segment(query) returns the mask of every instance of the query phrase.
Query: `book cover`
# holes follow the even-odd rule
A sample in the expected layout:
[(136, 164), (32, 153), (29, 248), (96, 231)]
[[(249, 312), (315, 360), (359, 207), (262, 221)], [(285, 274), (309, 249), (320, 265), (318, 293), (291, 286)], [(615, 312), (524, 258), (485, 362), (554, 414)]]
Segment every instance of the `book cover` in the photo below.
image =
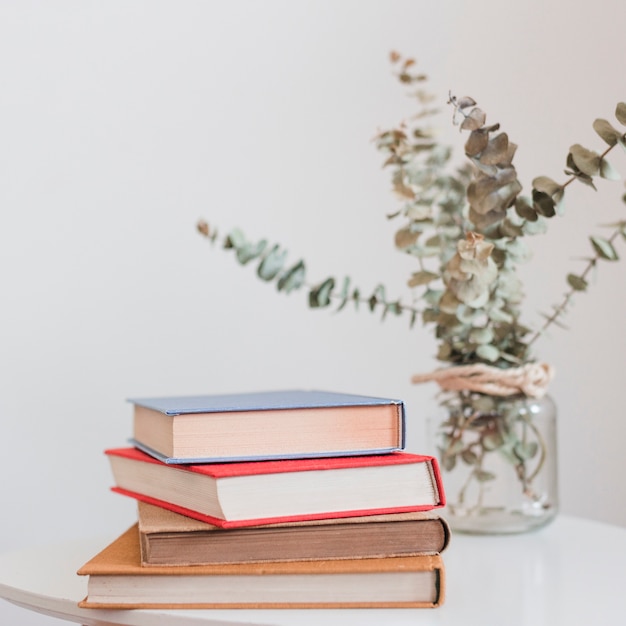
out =
[(207, 564), (360, 558), (375, 558), (442, 553), (449, 543), (450, 531), (445, 519), (433, 512), (416, 512), (272, 524), (235, 529), (222, 529), (150, 504), (139, 502), (137, 515), (141, 550), (141, 561), (143, 566), (164, 565), (200, 565)]
[(226, 527), (249, 526), (277, 522), (427, 510), (445, 506), (445, 497), (437, 461), (434, 457), (400, 452), (382, 455), (195, 465), (167, 465), (135, 448), (106, 449), (115, 482), (114, 491), (217, 526)]
[(173, 464), (336, 456), (386, 453), (405, 449), (405, 409), (402, 400), (316, 390), (283, 390), (252, 393), (128, 399), (134, 406), (132, 444), (162, 461)]
[(134, 608), (353, 608), (429, 608), (441, 605), (445, 594), (445, 572), (441, 555), (329, 561), (304, 561), (273, 563), (256, 563), (182, 567), (158, 566), (147, 568), (141, 565), (138, 527), (134, 525), (82, 566), (77, 573), (88, 578), (87, 595), (78, 605), (83, 608), (129, 609)]

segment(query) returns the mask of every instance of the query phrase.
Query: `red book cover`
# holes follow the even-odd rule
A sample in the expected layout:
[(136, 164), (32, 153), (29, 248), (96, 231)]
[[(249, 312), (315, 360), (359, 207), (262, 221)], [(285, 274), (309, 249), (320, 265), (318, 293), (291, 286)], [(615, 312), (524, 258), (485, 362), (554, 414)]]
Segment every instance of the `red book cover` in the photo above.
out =
[(172, 474), (164, 474), (173, 470), (205, 476), (211, 480), (219, 482), (229, 478), (326, 470), (423, 464), (429, 466), (436, 498), (434, 503), (386, 507), (347, 509), (338, 511), (320, 511), (290, 515), (266, 516), (242, 519), (223, 519), (171, 500), (159, 498), (148, 489), (133, 489), (117, 480), (118, 484), (112, 488), (113, 491), (224, 528), (230, 528), (272, 523), (354, 516), (427, 510), (445, 506), (445, 497), (437, 460), (433, 457), (402, 452), (380, 455), (298, 459), (190, 465), (176, 465), (166, 464), (135, 448), (117, 448), (104, 451), (111, 460), (117, 457), (158, 467), (164, 478)]

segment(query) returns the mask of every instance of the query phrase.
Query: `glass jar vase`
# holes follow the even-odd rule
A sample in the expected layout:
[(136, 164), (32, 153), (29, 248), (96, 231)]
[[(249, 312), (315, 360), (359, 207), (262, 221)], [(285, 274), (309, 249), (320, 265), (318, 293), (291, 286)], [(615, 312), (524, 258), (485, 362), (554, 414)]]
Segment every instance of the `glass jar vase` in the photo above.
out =
[(431, 424), (430, 433), (439, 458), (447, 503), (444, 514), (453, 531), (481, 534), (516, 533), (528, 531), (544, 525), (555, 517), (558, 506), (556, 423), (556, 406), (550, 397), (532, 398), (520, 395), (502, 397), (467, 391), (446, 393), (440, 403), (442, 414)]

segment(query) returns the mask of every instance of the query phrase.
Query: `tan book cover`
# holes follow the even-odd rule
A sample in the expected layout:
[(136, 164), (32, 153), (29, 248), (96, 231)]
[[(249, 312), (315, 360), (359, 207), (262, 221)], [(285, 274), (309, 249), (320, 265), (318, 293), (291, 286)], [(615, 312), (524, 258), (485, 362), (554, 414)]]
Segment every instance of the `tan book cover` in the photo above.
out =
[(143, 566), (164, 565), (185, 565), (331, 559), (368, 558), (440, 553), (447, 547), (450, 537), (449, 527), (444, 518), (433, 512), (415, 512), (273, 524), (235, 529), (223, 529), (144, 502), (138, 502), (138, 521), (142, 562)]
[(438, 606), (443, 602), (445, 590), (444, 566), (440, 555), (427, 555), (373, 559), (307, 561), (170, 567), (164, 566), (142, 567), (141, 562), (138, 525), (135, 524), (81, 567), (77, 573), (88, 577), (88, 596), (78, 604), (83, 608), (296, 608), (429, 608)]

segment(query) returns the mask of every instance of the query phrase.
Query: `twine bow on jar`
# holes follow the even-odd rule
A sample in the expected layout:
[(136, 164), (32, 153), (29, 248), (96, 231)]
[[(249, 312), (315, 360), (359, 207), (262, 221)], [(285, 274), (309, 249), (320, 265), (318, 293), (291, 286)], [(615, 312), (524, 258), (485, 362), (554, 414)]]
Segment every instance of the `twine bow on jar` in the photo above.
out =
[(410, 381), (415, 384), (432, 381), (437, 382), (441, 389), (447, 391), (472, 391), (495, 396), (507, 396), (522, 394), (534, 398), (542, 398), (547, 392), (548, 385), (554, 375), (553, 367), (545, 363), (529, 363), (519, 367), (503, 369), (494, 367), (481, 363), (439, 369), (427, 374), (414, 375)]

